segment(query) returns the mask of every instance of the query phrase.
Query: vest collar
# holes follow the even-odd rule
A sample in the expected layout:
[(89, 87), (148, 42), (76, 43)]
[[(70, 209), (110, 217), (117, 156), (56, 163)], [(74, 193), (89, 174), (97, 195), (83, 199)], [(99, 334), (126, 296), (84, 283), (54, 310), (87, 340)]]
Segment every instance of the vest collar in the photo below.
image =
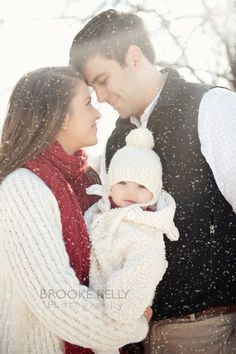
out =
[(180, 83), (180, 77), (179, 73), (175, 70), (170, 68), (165, 68), (161, 70), (161, 73), (168, 73), (167, 77), (159, 98), (155, 107), (158, 108), (163, 106), (167, 106), (175, 104), (178, 92), (178, 88)]

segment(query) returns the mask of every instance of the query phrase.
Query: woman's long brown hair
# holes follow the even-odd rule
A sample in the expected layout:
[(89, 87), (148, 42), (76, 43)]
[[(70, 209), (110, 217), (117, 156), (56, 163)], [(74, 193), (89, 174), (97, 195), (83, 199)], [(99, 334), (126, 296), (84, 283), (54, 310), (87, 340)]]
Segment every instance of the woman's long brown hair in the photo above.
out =
[(56, 136), (62, 125), (69, 108), (71, 100), (75, 94), (79, 85), (79, 79), (81, 78), (68, 67), (46, 67), (31, 72), (25, 75), (19, 80), (14, 89), (10, 98), (9, 107), (3, 128), (0, 151), (0, 183), (10, 173), (17, 168), (24, 166), (26, 162), (36, 157), (42, 152), (54, 141)]

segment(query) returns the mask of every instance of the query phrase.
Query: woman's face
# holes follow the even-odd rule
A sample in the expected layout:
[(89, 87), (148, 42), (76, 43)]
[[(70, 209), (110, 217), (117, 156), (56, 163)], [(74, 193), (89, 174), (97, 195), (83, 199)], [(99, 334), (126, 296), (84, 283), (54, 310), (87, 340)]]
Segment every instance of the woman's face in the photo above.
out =
[(91, 98), (89, 93), (88, 88), (84, 81), (80, 81), (78, 86), (77, 93), (73, 97), (70, 104), (70, 109), (66, 116), (64, 123), (57, 136), (58, 141), (66, 152), (70, 155), (72, 155), (81, 148), (83, 147), (95, 145), (97, 142), (97, 131), (96, 122), (101, 116), (99, 112), (92, 106), (91, 102)]

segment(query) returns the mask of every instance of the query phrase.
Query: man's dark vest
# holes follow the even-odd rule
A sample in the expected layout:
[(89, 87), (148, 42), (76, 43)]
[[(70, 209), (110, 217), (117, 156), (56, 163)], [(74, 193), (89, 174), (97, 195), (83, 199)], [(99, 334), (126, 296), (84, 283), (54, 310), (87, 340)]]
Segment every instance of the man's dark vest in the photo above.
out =
[[(217, 186), (210, 168), (201, 152), (198, 134), (198, 114), (200, 101), (205, 92), (212, 88), (211, 86), (187, 82), (181, 78), (177, 72), (171, 69), (168, 74), (167, 80), (156, 105), (149, 119), (147, 127), (153, 132), (155, 143), (154, 149), (162, 161), (164, 189), (168, 191), (175, 199), (177, 206), (175, 218), (175, 222), (180, 232), (180, 239), (176, 242), (172, 242), (165, 238), (166, 246), (166, 253), (169, 265), (166, 273), (157, 288), (153, 308), (154, 312), (153, 319), (155, 320), (198, 312), (211, 307), (236, 303), (236, 216), (228, 202), (224, 199)], [(131, 129), (137, 128), (127, 119), (119, 119), (113, 132), (107, 143), (106, 157), (107, 167), (115, 151), (125, 145), (125, 137)]]

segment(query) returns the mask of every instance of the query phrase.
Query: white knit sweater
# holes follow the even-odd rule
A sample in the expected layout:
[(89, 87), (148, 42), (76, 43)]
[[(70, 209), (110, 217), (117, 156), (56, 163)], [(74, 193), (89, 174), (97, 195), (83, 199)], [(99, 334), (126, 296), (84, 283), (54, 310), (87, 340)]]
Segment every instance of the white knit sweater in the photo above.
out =
[(105, 314), (103, 304), (96, 294), (80, 284), (70, 264), (63, 240), (59, 208), (56, 199), (51, 191), (42, 180), (29, 170), (22, 168), (10, 174), (0, 185), (0, 308), (0, 354), (24, 354), (28, 353), (40, 354), (55, 353), (60, 354), (64, 353), (64, 341), (101, 351), (110, 351), (111, 348), (120, 347), (127, 343), (141, 341), (149, 330), (144, 316), (131, 325), (120, 325)]
[[(167, 268), (167, 263), (165, 255), (165, 245), (163, 236), (164, 232), (170, 240), (177, 240), (179, 236), (177, 228), (175, 227), (173, 219), (175, 211), (175, 201), (167, 192), (162, 191), (159, 201), (157, 211), (146, 211), (135, 205), (124, 208), (109, 209), (106, 197), (102, 199), (86, 211), (85, 217), (91, 240), (92, 246), (90, 272), (90, 286), (97, 291), (103, 296), (107, 314), (112, 318), (121, 323), (132, 324), (141, 316), (146, 308), (151, 305), (157, 284), (160, 282)], [(119, 353), (117, 349), (111, 353)], [(90, 192), (93, 190), (93, 186), (89, 188)]]

